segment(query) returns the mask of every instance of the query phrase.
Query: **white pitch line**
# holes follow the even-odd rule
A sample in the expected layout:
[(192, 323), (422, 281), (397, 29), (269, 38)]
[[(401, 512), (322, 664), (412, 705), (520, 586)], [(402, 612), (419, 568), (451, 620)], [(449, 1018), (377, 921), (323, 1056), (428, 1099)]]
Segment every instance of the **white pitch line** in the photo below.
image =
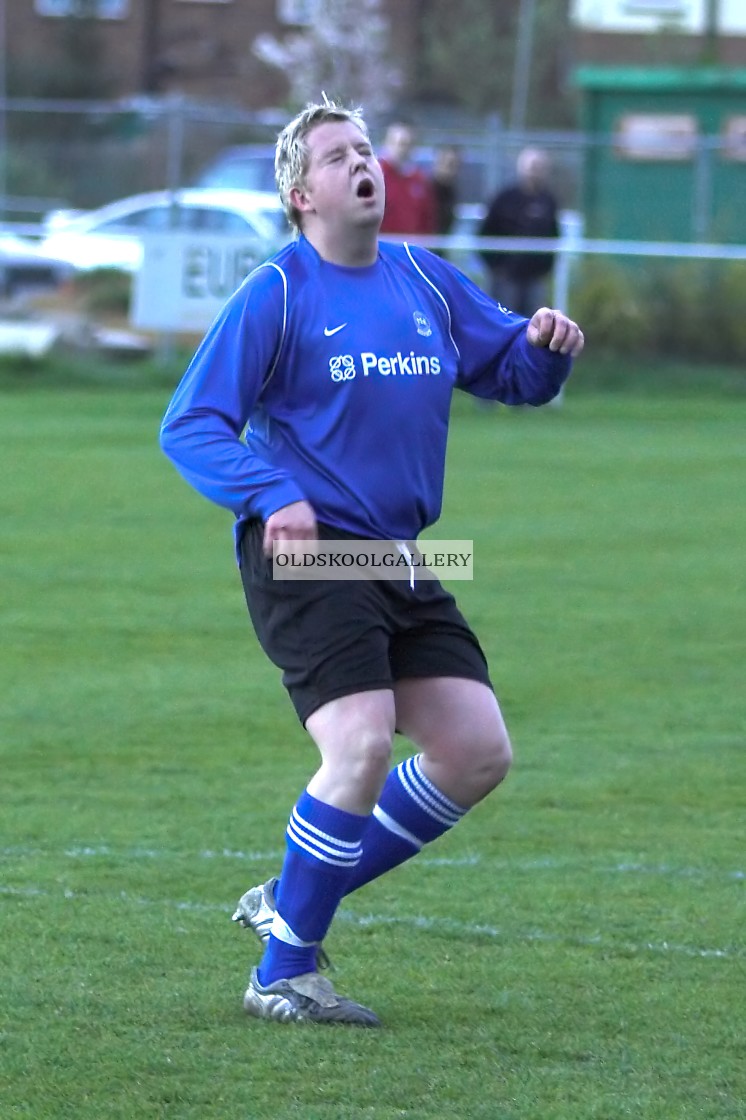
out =
[[(634, 874), (678, 878), (723, 879), (737, 881), (746, 881), (746, 870), (733, 870), (625, 862), (609, 865), (598, 865), (580, 858), (570, 859), (547, 857), (514, 860), (484, 857), (476, 853), (457, 857), (417, 856), (417, 865), (421, 867), (469, 867), (482, 866), (507, 872), (516, 871), (555, 871), (580, 869), (599, 874)], [(279, 869), (285, 850), (256, 851), (236, 849), (204, 849), (194, 852), (178, 850), (138, 847), (120, 849), (106, 844), (75, 846), (63, 849), (61, 853), (42, 848), (11, 846), (0, 849), (0, 856), (11, 858), (37, 857), (54, 858), (60, 855), (67, 859), (109, 858), (163, 862), (174, 859), (197, 860), (225, 860), (258, 864)]]
[[(725, 949), (681, 945), (664, 941), (647, 941), (640, 944), (629, 942), (616, 942), (607, 934), (600, 933), (589, 936), (545, 932), (537, 929), (516, 932), (485, 924), (459, 922), (452, 919), (422, 916), (394, 916), (368, 913), (363, 916), (341, 908), (336, 916), (337, 920), (362, 928), (396, 926), (460, 938), (476, 936), (508, 943), (545, 943), (629, 953), (671, 953), (695, 958), (741, 960), (746, 956), (746, 951), (736, 945)], [(130, 895), (124, 891), (113, 894), (92, 894), (63, 889), (59, 897), (65, 901), (102, 902), (115, 900), (119, 906), (123, 903), (146, 908), (164, 907), (182, 912), (230, 914), (234, 908), (213, 904), (163, 899), (154, 899)], [(21, 898), (56, 898), (55, 892), (36, 887), (15, 887), (0, 884), (0, 895)]]

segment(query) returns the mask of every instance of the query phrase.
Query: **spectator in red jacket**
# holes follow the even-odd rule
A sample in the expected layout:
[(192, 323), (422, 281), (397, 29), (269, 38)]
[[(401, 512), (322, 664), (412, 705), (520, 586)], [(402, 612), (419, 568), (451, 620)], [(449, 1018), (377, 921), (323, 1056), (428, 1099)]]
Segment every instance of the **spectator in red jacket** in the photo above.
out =
[(421, 235), (434, 234), (436, 230), (436, 211), (434, 193), (429, 177), (410, 160), (415, 138), (413, 128), (405, 122), (397, 121), (390, 124), (385, 135), (380, 164), (383, 171), (386, 194), (382, 233)]

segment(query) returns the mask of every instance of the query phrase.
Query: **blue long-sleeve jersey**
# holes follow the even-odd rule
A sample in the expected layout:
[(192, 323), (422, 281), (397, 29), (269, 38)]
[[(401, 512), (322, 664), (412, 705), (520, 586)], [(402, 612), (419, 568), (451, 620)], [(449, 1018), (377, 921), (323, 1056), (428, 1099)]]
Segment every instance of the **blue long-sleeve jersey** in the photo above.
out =
[(526, 320), (500, 307), (449, 263), (422, 248), (381, 242), (376, 262), (368, 268), (341, 267), (323, 260), (303, 236), (251, 273), (218, 316), (199, 347), (165, 414), (161, 430), (161, 447), (189, 483), (209, 499), (234, 511), (238, 534), (248, 518), (266, 519), (275, 511), (302, 498), (310, 502), (320, 522), (369, 539), (413, 540), (440, 515), (450, 406), (454, 388), (508, 404), (543, 404), (555, 396), (569, 373), (571, 358), (526, 343)]

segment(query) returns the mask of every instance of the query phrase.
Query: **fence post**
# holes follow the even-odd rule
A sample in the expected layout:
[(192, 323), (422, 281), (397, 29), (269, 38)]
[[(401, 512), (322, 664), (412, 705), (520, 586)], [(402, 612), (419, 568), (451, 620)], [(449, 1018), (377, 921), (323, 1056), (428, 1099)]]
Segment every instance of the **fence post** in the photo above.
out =
[[(6, 218), (8, 191), (8, 158), (7, 125), (7, 47), (5, 0), (0, 0), (0, 196), (2, 200), (2, 220)], [(7, 272), (4, 262), (0, 266), (0, 294), (5, 294), (7, 279)]]
[(712, 174), (713, 148), (706, 138), (699, 138), (697, 143), (695, 159), (692, 205), (692, 241), (701, 242), (705, 240), (711, 232), (710, 228), (712, 213)]
[[(570, 304), (571, 271), (577, 255), (577, 247), (582, 236), (583, 218), (577, 211), (561, 211), (560, 216), (560, 234), (553, 277), (553, 307), (569, 314)], [(554, 406), (559, 406), (564, 397), (564, 385), (550, 403)]]
[(169, 191), (176, 191), (182, 184), (185, 124), (185, 100), (183, 95), (178, 93), (170, 96), (167, 108), (167, 177), (166, 181)]
[(578, 244), (582, 237), (583, 227), (583, 217), (578, 211), (564, 211), (560, 212), (560, 233), (555, 267), (553, 274), (553, 306), (569, 313), (570, 305), (571, 271), (578, 252)]
[[(185, 120), (185, 100), (182, 94), (176, 93), (169, 98), (167, 109), (167, 174), (166, 178), (167, 188), (170, 194), (170, 224), (172, 228), (176, 226), (176, 193), (181, 186), (183, 163)], [(159, 336), (157, 351), (157, 358), (160, 364), (165, 366), (175, 358), (174, 334), (168, 330)]]

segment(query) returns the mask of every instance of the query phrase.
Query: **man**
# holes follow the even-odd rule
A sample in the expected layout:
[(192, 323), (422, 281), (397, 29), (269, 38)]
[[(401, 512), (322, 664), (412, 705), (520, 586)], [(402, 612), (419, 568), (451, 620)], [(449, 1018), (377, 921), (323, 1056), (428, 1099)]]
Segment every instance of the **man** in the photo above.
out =
[[(320, 947), (342, 897), (408, 859), (447, 830), (503, 780), (511, 759), (509, 741), (481, 648), (451, 597), (437, 581), (417, 579), (412, 566), (409, 581), (273, 580), (272, 549), (326, 539), (388, 540), (410, 557), (418, 534), (440, 514), (449, 406), (454, 387), (516, 405), (553, 399), (584, 342), (579, 327), (560, 312), (543, 307), (529, 322), (504, 311), (448, 263), (425, 250), (378, 240), (385, 202), (383, 177), (360, 112), (325, 103), (306, 107), (279, 135), (276, 156), (277, 187), (299, 238), (248, 276), (207, 333), (170, 405), (162, 425), (162, 446), (188, 481), (202, 494), (233, 511), (244, 592), (259, 642), (280, 669), (297, 713), (320, 753), (320, 765), (291, 813), (281, 874), (250, 890), (241, 898), (235, 917), (259, 935), (265, 950), (244, 994), (244, 1010), (257, 1018), (378, 1026), (374, 1012), (338, 994), (318, 969)], [(394, 731), (413, 741), (418, 753), (391, 770)]]
[(435, 232), (441, 235), (451, 234), (455, 221), (458, 198), (458, 177), (460, 165), (460, 154), (458, 149), (450, 144), (437, 149), (434, 162), (432, 176), (432, 187), (435, 203)]
[[(483, 237), (556, 238), (559, 233), (556, 199), (547, 186), (550, 172), (550, 162), (545, 151), (534, 148), (527, 148), (519, 153), (516, 166), (518, 180), (498, 192), (490, 204), (480, 230)], [(491, 293), (496, 300), (517, 313), (528, 317), (547, 300), (546, 288), (554, 263), (552, 253), (509, 251), (505, 252), (485, 251), (483, 257), (491, 275)]]
[(385, 210), (380, 232), (390, 234), (425, 235), (436, 233), (436, 203), (432, 185), (428, 177), (411, 159), (414, 143), (414, 133), (412, 127), (406, 123), (397, 121), (390, 124), (385, 135), (383, 152), (380, 162), (385, 184)]

